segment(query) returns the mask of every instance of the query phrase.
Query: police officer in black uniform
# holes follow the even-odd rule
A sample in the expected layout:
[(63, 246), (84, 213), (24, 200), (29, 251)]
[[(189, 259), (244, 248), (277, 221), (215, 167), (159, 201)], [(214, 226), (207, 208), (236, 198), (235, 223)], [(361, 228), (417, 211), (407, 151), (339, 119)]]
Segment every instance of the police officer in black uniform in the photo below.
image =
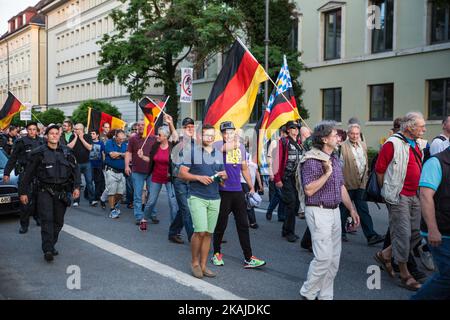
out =
[[(8, 184), (10, 176), (10, 174), (14, 168), (15, 174), (19, 176), (19, 184), (22, 179), (24, 171), (30, 160), (31, 151), (35, 148), (41, 146), (44, 142), (42, 138), (38, 137), (38, 128), (36, 122), (29, 122), (26, 127), (28, 135), (17, 140), (14, 144), (11, 155), (5, 167), (4, 172), (3, 181)], [(28, 231), (30, 214), (32, 215), (39, 227), (40, 223), (36, 205), (37, 201), (36, 194), (36, 182), (33, 178), (31, 182), (27, 187), (27, 194), (30, 202), (26, 205), (21, 205), (20, 210), (20, 228), (19, 233), (23, 234)]]
[(72, 152), (68, 147), (59, 144), (60, 134), (59, 125), (52, 125), (47, 128), (45, 133), (47, 137), (47, 143), (35, 149), (31, 153), (31, 161), (26, 168), (22, 179), (19, 185), (19, 189), (20, 201), (26, 205), (29, 201), (27, 194), (27, 186), (35, 176), (37, 180), (37, 198), (38, 212), (41, 219), (41, 226), (42, 248), (46, 262), (52, 261), (54, 256), (58, 254), (55, 245), (64, 223), (64, 216), (66, 208), (70, 206), (70, 198), (67, 192), (73, 192), (73, 198), (78, 198), (80, 194), (81, 177), (78, 165)]

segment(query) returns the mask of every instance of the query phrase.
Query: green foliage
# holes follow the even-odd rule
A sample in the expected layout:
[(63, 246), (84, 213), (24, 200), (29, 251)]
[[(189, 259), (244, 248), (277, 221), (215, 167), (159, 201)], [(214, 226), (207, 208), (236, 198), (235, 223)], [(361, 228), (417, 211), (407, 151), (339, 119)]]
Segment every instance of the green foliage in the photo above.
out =
[[(62, 123), (65, 118), (64, 112), (58, 109), (51, 108), (43, 112), (40, 112), (32, 111), (32, 120), (30, 121), (36, 122), (40, 122), (44, 125), (47, 126), (48, 124), (55, 123)], [(26, 125), (26, 121), (21, 121), (20, 118), (20, 113), (17, 113), (13, 118), (11, 122), (12, 125), (20, 126), (21, 127), (25, 127)]]
[(378, 151), (370, 147), (368, 149), (368, 159), (369, 167), (372, 162), (372, 161), (374, 158), (378, 153)]
[(96, 110), (101, 111), (115, 117), (121, 118), (121, 114), (117, 107), (108, 102), (95, 100), (86, 100), (79, 105), (74, 111), (71, 118), (74, 124), (81, 123), (85, 126), (87, 126), (88, 112), (88, 108), (90, 107)]
[[(295, 5), (288, 0), (270, 0), (269, 7), (269, 66), (268, 73), (274, 81), (275, 81), (283, 61), (283, 55), (286, 55), (287, 61), (293, 84), (293, 88), (296, 99), (299, 112), (303, 119), (307, 119), (309, 115), (303, 104), (301, 97), (303, 93), (301, 82), (297, 79), (302, 71), (306, 71), (304, 65), (299, 61), (300, 53), (292, 45), (294, 40), (293, 25), (297, 22), (296, 18)], [(265, 1), (229, 0), (227, 3), (243, 12), (244, 16), (244, 31), (249, 42), (252, 53), (263, 66), (265, 49), (264, 45), (265, 35)], [(269, 81), (269, 97), (274, 86)]]
[(137, 0), (118, 0), (124, 3), (129, 3), (126, 11), (114, 10), (111, 15), (115, 25), (116, 32), (109, 34), (105, 34), (99, 42), (101, 47), (100, 60), (101, 69), (97, 79), (107, 85), (117, 79), (121, 85), (126, 87), (132, 101), (139, 101), (147, 91), (151, 79), (156, 79), (156, 85), (164, 87), (164, 95), (171, 97), (166, 107), (176, 123), (178, 114), (178, 107), (176, 70), (178, 66), (184, 59), (188, 58), (198, 65), (206, 61), (213, 55), (221, 51), (233, 42), (234, 32), (239, 28), (242, 16), (238, 10), (234, 10), (223, 1), (215, 0), (167, 0), (159, 1)]

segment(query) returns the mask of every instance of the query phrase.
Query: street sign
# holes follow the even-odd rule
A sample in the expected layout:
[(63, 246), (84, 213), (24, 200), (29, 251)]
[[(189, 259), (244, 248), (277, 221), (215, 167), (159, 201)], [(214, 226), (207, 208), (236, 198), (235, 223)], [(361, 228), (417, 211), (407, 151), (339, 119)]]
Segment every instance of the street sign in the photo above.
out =
[(193, 68), (181, 68), (181, 84), (180, 102), (191, 103), (192, 101), (192, 86)]
[(32, 119), (32, 115), (31, 113), (32, 109), (32, 105), (27, 103), (24, 103), (24, 104), (26, 107), (26, 109), (20, 112), (20, 120), (23, 121), (31, 121)]

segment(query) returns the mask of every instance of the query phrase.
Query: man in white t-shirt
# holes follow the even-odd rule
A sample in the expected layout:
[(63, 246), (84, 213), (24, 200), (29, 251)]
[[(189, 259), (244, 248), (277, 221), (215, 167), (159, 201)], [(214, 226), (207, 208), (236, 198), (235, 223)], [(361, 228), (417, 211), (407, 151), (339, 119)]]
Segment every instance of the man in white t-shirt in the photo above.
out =
[(447, 149), (450, 145), (449, 139), (450, 137), (450, 116), (447, 116), (442, 122), (442, 128), (443, 130), (441, 134), (433, 139), (431, 144), (430, 147), (430, 155), (434, 155), (443, 151)]

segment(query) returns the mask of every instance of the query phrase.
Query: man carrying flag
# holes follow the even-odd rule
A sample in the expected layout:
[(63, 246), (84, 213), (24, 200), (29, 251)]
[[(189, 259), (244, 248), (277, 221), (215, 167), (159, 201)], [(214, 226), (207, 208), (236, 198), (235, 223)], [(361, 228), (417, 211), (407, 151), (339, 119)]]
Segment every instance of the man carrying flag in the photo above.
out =
[(21, 103), (9, 90), (7, 99), (4, 105), (0, 111), (0, 128), (1, 130), (5, 130), (10, 124), (12, 119), (16, 113), (20, 112), (26, 109), (25, 104)]
[(211, 124), (216, 128), (216, 132), (220, 132), (219, 128), (220, 124), (226, 121), (232, 121), (237, 128), (241, 128), (248, 120), (251, 114), (259, 87), (259, 84), (269, 79), (264, 69), (247, 49), (240, 40), (236, 40), (230, 50), (223, 66), (214, 84), (206, 106), (206, 113), (203, 122)]

